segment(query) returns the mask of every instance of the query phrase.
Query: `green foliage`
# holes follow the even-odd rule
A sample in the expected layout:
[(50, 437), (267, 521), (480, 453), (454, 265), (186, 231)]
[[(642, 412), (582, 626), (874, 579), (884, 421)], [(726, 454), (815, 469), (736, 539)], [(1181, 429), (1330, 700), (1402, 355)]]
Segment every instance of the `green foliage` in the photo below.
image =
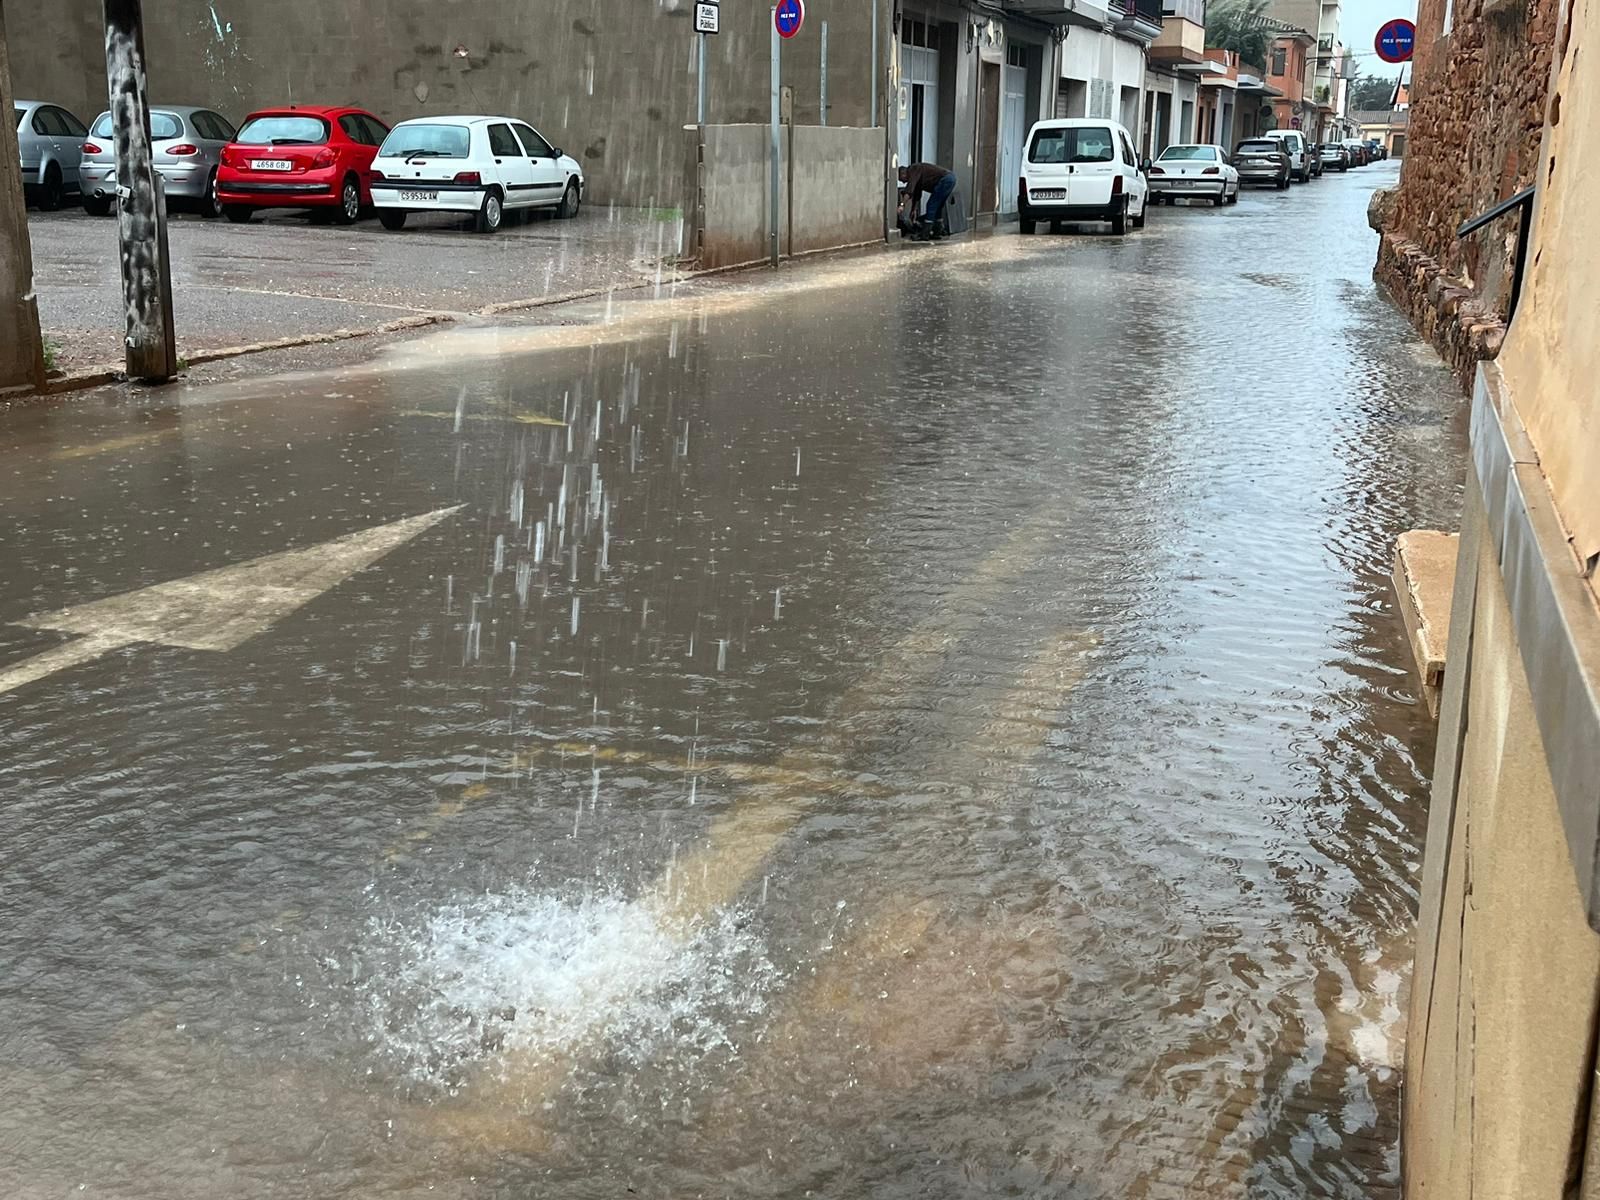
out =
[(1238, 53), (1243, 63), (1261, 72), (1266, 72), (1267, 56), (1273, 39), (1271, 34), (1260, 22), (1266, 14), (1270, 0), (1216, 0), (1207, 8), (1206, 19), (1207, 47), (1229, 50)]
[(53, 373), (57, 368), (60, 344), (56, 339), (47, 337), (43, 339), (42, 350), (44, 365), (47, 373)]
[(1396, 81), (1394, 77), (1382, 76), (1359, 77), (1351, 82), (1348, 94), (1348, 105), (1351, 111), (1386, 111), (1391, 109)]

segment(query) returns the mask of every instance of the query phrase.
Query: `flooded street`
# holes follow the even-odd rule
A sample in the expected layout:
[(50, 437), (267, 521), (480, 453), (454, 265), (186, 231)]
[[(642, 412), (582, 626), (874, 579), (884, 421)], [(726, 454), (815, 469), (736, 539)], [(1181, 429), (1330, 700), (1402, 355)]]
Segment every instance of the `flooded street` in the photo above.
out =
[(8, 1197), (956, 1197), (1370, 1197), (1395, 1190), (1402, 1020), (1433, 737), (1387, 582), (1397, 532), (1456, 523), (1467, 412), (1449, 377), (1371, 282), (1367, 195), (1397, 174), (1389, 162), (1222, 209), (1156, 208), (1139, 235), (996, 236), (704, 281), (401, 342), (372, 365), (0, 415), (0, 1080), (0, 1193)]

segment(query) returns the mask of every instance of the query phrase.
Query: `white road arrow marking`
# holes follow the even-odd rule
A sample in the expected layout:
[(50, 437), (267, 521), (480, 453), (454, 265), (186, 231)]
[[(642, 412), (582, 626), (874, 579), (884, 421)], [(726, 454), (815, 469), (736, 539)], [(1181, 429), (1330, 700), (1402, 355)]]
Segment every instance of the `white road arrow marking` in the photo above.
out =
[(141, 642), (212, 651), (229, 651), (462, 508), (458, 505), (360, 531), (305, 549), (284, 551), (135, 591), (34, 616), (12, 623), (31, 628), (80, 635), (80, 639), (44, 652), (0, 672), (0, 694), (93, 659), (124, 646)]

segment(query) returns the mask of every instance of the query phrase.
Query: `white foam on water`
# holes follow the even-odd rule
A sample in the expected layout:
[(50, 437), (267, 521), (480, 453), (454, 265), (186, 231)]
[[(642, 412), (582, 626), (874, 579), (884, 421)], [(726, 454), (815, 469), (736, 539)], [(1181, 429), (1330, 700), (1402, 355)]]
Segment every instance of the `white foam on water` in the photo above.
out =
[(732, 1031), (760, 1017), (779, 978), (745, 912), (722, 911), (686, 931), (663, 925), (650, 905), (609, 892), (569, 896), (516, 888), (503, 893), (457, 900), (415, 920), (374, 920), (370, 926), (364, 998), (366, 1031), (381, 1056), (413, 1080), (455, 1092), (474, 1074), (544, 1060), (563, 1067), (603, 1056), (608, 1063), (640, 1066), (668, 1043), (675, 1066), (732, 1047)]

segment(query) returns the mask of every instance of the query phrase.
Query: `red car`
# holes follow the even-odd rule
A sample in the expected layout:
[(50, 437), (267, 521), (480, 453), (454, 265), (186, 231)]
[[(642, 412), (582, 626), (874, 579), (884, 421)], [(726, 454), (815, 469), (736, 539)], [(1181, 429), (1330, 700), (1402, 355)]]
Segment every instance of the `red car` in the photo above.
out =
[(389, 128), (372, 114), (358, 108), (291, 105), (251, 113), (222, 151), (216, 179), (216, 199), (230, 221), (247, 223), (257, 208), (301, 208), (331, 211), (340, 222), (352, 223), (371, 202), (372, 161)]

